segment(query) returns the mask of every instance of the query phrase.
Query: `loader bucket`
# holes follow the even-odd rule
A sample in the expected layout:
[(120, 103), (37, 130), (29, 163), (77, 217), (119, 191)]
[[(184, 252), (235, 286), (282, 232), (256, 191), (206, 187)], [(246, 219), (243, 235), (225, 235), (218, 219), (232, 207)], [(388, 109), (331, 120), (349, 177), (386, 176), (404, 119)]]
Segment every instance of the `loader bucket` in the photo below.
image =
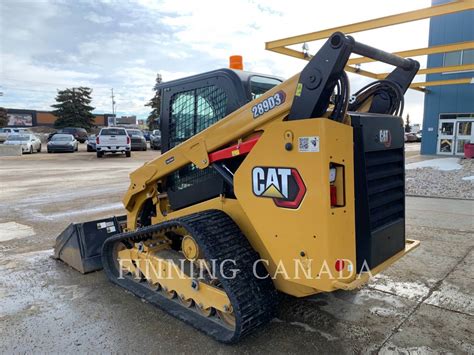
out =
[(81, 223), (71, 223), (56, 239), (53, 258), (61, 260), (83, 274), (102, 269), (101, 255), (102, 245), (106, 239), (122, 231), (121, 224), (126, 220), (126, 216), (113, 217)]

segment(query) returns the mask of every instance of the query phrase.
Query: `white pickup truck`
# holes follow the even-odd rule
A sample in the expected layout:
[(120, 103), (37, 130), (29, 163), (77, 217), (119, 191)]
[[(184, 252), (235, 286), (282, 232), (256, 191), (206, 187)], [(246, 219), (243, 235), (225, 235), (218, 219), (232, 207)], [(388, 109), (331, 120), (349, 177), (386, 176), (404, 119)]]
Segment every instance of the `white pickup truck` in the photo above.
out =
[(7, 127), (9, 128), (0, 128), (0, 143), (1, 143), (5, 142), (10, 134), (21, 133), (27, 134), (29, 133), (26, 128), (13, 128)]
[(125, 153), (126, 157), (131, 157), (131, 140), (127, 133), (126, 128), (114, 127), (109, 127), (107, 128), (102, 128), (96, 138), (96, 147), (97, 157), (99, 158), (103, 157), (105, 153)]

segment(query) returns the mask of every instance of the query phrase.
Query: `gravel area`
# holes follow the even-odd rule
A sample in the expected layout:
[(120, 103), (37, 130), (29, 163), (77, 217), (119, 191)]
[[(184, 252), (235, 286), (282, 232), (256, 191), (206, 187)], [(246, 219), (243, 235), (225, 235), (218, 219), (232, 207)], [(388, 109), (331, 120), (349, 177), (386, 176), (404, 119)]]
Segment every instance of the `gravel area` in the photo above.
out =
[[(432, 167), (418, 167), (420, 163), (407, 164), (406, 175), (406, 191), (407, 195), (435, 197), (453, 198), (474, 199), (474, 159), (459, 159), (453, 164), (453, 158), (436, 159)], [(456, 165), (459, 164), (459, 167), (451, 170), (443, 170), (443, 167)], [(422, 162), (429, 166), (430, 160)]]

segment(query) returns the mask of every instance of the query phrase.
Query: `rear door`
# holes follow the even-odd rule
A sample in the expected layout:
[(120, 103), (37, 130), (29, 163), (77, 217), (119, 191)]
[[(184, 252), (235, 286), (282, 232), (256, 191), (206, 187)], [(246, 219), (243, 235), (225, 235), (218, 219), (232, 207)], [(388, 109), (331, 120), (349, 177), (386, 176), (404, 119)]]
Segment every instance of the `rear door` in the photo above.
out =
[(105, 128), (101, 130), (99, 138), (99, 145), (104, 145), (108, 146), (110, 145), (117, 146), (123, 146), (127, 145), (127, 137), (128, 137), (125, 129), (113, 128)]

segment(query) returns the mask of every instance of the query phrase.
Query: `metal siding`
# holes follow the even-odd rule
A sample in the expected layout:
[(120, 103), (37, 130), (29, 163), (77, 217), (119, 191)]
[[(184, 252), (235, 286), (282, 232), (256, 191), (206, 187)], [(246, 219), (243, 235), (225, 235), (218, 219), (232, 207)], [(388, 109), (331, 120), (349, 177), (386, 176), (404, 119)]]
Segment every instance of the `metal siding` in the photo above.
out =
[[(444, 113), (466, 113), (474, 112), (474, 85), (447, 85), (430, 87), (428, 92), (425, 96), (425, 104), (423, 124), (423, 138), (421, 150), (421, 154), (436, 154), (439, 114)], [(430, 23), (429, 46), (431, 46), (474, 40), (474, 11), (468, 11), (460, 13), (431, 18)], [(472, 72), (449, 74), (432, 74), (426, 76), (428, 81), (474, 77)], [(443, 66), (443, 54), (428, 55), (427, 68)], [(433, 0), (431, 4), (435, 5), (448, 2), (447, 0)], [(427, 131), (432, 127), (433, 131)]]

